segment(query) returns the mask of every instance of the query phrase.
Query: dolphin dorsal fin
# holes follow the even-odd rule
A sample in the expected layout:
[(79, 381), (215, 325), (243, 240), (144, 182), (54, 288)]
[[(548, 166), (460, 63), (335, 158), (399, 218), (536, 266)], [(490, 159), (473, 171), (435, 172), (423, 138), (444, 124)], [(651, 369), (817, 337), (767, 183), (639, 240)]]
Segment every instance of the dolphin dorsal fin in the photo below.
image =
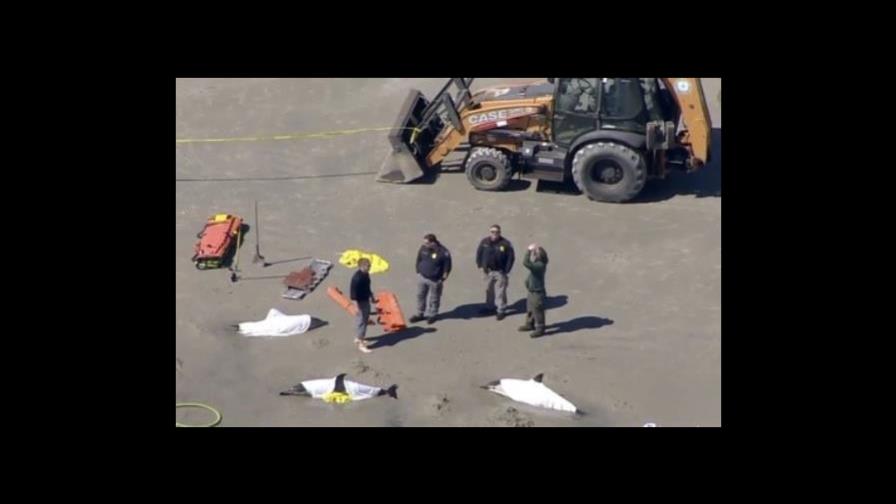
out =
[(344, 380), (347, 373), (342, 373), (338, 375), (335, 380), (334, 392), (346, 393), (345, 385)]
[(543, 373), (539, 373), (532, 378), (532, 380), (538, 383), (542, 383), (543, 379)]

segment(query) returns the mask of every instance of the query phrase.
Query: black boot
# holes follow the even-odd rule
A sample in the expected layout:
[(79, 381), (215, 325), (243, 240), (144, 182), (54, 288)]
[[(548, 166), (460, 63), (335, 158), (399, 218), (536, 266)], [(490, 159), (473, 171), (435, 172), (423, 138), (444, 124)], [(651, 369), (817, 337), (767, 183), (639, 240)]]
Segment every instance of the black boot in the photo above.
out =
[(518, 330), (518, 331), (523, 332), (532, 331), (534, 328), (534, 326), (527, 324), (524, 325), (519, 327)]
[(424, 316), (422, 315), (412, 315), (414, 316), (410, 317), (409, 322), (414, 323), (424, 320)]
[(530, 338), (537, 338), (544, 335), (544, 327), (540, 326), (535, 329), (535, 331), (530, 334)]

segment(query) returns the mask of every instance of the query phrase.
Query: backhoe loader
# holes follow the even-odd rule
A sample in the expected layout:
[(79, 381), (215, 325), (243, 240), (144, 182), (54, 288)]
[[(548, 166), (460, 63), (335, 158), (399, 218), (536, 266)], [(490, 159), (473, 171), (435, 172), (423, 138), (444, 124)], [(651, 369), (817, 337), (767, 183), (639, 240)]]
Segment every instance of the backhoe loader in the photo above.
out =
[(709, 161), (711, 124), (700, 78), (556, 78), (521, 86), (497, 86), (474, 92), (469, 89), (473, 78), (451, 78), (431, 101), (418, 90), (410, 90), (389, 138), (393, 150), (380, 168), (377, 181), (407, 184), (438, 166), (454, 150), (468, 149), (463, 165), (468, 180), (477, 190), (492, 191), (505, 189), (515, 174), (528, 178), (560, 182), (572, 180), (581, 192), (593, 200), (608, 202), (625, 202), (637, 197), (648, 179), (664, 177), (669, 169), (695, 171)]

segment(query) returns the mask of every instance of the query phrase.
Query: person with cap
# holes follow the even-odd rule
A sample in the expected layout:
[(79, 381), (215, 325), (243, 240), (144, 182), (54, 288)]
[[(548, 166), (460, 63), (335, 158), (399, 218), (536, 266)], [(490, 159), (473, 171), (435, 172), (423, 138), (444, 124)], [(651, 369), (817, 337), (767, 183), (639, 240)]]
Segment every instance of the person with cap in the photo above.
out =
[[(514, 262), (514, 250), (511, 243), (501, 235), (501, 227), (497, 224), (490, 226), (490, 234), (480, 242), (477, 250), (476, 259), (477, 267), (482, 270), (486, 284), (486, 305), (480, 310), (480, 314), (487, 314), (496, 313), (496, 317), (499, 321), (504, 318), (507, 305), (507, 297), (506, 293), (508, 282), (508, 277)], [(497, 286), (497, 296), (495, 291)]]
[(370, 260), (366, 258), (360, 258), (357, 263), (358, 269), (352, 277), (350, 285), (350, 299), (354, 301), (358, 312), (355, 319), (355, 337), (354, 341), (357, 345), (359, 350), (364, 353), (370, 353), (373, 351), (368, 348), (366, 340), (366, 331), (371, 310), (371, 303), (377, 303), (371, 290), (369, 273), (370, 267)]
[(545, 276), (548, 259), (545, 250), (536, 243), (529, 245), (523, 261), (523, 266), (529, 270), (529, 274), (525, 281), (527, 292), (527, 312), (525, 325), (519, 327), (519, 331), (533, 331), (529, 336), (535, 338), (544, 335), (545, 323), (545, 300), (546, 296), (545, 283)]
[(448, 278), (452, 267), (452, 261), (448, 249), (442, 245), (434, 234), (430, 233), (424, 236), (423, 243), (418, 252), (416, 260), (417, 284), (417, 313), (408, 320), (413, 323), (426, 319), (428, 324), (434, 323), (438, 314), (444, 281)]

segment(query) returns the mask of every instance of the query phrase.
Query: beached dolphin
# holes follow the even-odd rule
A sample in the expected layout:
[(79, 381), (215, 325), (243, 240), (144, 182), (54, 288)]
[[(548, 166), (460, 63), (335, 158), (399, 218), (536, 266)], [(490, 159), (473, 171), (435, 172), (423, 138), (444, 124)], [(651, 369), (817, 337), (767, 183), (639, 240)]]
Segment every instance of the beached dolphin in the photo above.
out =
[(547, 387), (542, 383), (543, 373), (539, 373), (530, 380), (511, 379), (506, 378), (491, 382), (481, 388), (506, 396), (513, 400), (539, 407), (575, 413), (581, 413), (573, 404)]
[(345, 380), (346, 373), (342, 373), (333, 378), (317, 379), (304, 381), (288, 390), (280, 392), (280, 395), (297, 395), (308, 396), (318, 399), (322, 399), (328, 402), (335, 402), (340, 403), (349, 400), (361, 400), (379, 396), (386, 395), (397, 399), (397, 385), (393, 385), (386, 389), (367, 385)]

